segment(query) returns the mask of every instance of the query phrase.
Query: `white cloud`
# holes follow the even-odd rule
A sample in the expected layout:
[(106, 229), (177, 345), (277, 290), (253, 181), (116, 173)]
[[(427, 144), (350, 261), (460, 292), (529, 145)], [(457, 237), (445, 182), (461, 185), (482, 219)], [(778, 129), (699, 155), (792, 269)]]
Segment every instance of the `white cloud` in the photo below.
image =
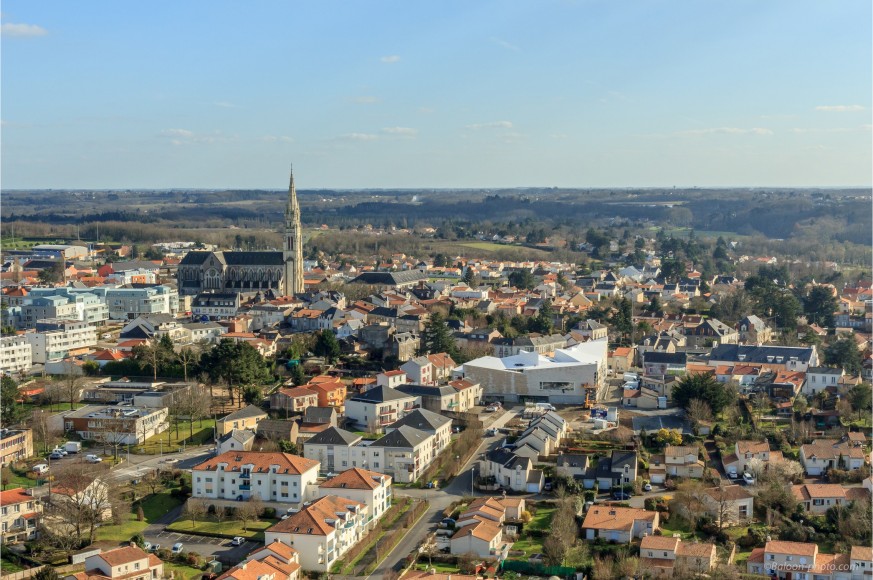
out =
[(259, 140), (266, 142), (274, 143), (278, 142), (285, 143), (290, 143), (294, 141), (292, 137), (287, 136), (283, 136), (265, 135)]
[(466, 128), (475, 130), (488, 129), (509, 129), (513, 128), (513, 123), (509, 121), (494, 121), (496, 122), (480, 123), (473, 124), (465, 126)]
[(383, 63), (391, 64), (399, 62), (401, 60), (400, 56), (396, 55), (387, 55), (389, 56), (384, 56), (379, 59)]
[(44, 36), (47, 34), (47, 30), (39, 26), (27, 24), (5, 23), (0, 26), (0, 33), (2, 36), (13, 37), (33, 37)]
[(380, 98), (373, 96), (359, 96), (353, 98), (353, 102), (360, 104), (374, 104), (380, 102)]
[(864, 106), (858, 105), (824, 105), (815, 107), (815, 111), (834, 112), (854, 112), (866, 110)]
[(413, 137), (418, 134), (418, 130), (413, 128), (405, 127), (401, 127), (386, 127), (381, 129), (381, 131), (387, 134), (404, 137)]
[(163, 137), (180, 138), (184, 138), (189, 139), (194, 137), (194, 133), (189, 130), (175, 128), (173, 129), (166, 129), (161, 131), (160, 135)]
[(773, 131), (769, 129), (756, 127), (748, 129), (731, 127), (719, 127), (713, 128), (683, 131), (678, 133), (678, 134), (686, 136), (696, 136), (716, 134), (724, 134), (737, 135), (748, 134), (762, 136), (766, 136), (773, 135)]
[(504, 48), (512, 51), (519, 52), (520, 48), (504, 40), (497, 37), (491, 37), (489, 40), (495, 44)]
[(380, 137), (376, 134), (360, 133), (350, 133), (342, 135), (342, 136), (339, 138), (352, 141), (372, 141), (376, 140)]

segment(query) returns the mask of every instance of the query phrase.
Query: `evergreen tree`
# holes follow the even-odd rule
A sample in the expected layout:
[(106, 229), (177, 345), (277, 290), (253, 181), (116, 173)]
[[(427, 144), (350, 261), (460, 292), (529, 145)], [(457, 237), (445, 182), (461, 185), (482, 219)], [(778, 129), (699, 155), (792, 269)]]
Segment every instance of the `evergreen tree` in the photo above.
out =
[(715, 416), (735, 401), (736, 394), (731, 387), (718, 382), (712, 374), (698, 374), (696, 375), (687, 375), (680, 380), (678, 385), (673, 389), (672, 397), (675, 402), (687, 410), (692, 399), (699, 399), (708, 404)]
[(841, 367), (848, 373), (855, 375), (860, 374), (862, 365), (862, 358), (856, 342), (852, 338), (842, 337), (829, 345), (824, 351), (824, 364)]
[(322, 330), (317, 334), (317, 338), (313, 349), (313, 353), (326, 359), (330, 364), (341, 355), (341, 348), (333, 332), (329, 330)]
[(830, 287), (817, 285), (812, 288), (803, 298), (803, 309), (806, 316), (810, 323), (815, 323), (825, 327), (832, 327), (834, 324), (834, 314), (839, 307), (838, 301)]
[(204, 353), (201, 358), (201, 366), (212, 381), (224, 381), (227, 385), (233, 399), (233, 391), (235, 387), (241, 396), (244, 385), (261, 383), (270, 379), (270, 371), (266, 362), (257, 350), (246, 342), (236, 342), (229, 339), (223, 339), (210, 350)]
[(443, 315), (439, 312), (434, 312), (425, 326), (421, 339), (420, 354), (432, 354), (445, 352), (452, 356), (457, 354), (456, 344)]
[(20, 395), (17, 382), (9, 376), (3, 376), (0, 380), (0, 422), (5, 427), (9, 427), (18, 423), (25, 416), (25, 410), (19, 402)]

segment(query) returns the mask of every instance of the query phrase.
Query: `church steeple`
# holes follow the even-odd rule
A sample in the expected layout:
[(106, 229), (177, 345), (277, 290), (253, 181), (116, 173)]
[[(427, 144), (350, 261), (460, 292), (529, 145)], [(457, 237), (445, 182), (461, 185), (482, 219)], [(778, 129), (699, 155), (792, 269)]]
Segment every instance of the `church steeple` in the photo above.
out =
[(286, 204), (283, 235), (284, 239), (283, 253), (284, 265), (283, 295), (290, 296), (304, 291), (303, 273), (302, 240), (300, 221), (300, 210), (297, 198), (292, 166), (290, 178), (288, 199)]

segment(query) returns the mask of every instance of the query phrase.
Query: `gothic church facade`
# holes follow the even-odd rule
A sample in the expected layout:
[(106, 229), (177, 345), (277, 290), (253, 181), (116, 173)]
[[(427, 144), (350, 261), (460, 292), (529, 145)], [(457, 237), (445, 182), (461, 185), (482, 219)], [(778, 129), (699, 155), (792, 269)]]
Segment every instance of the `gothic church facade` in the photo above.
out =
[(205, 291), (240, 293), (253, 293), (270, 291), (274, 294), (289, 296), (303, 292), (304, 288), (303, 277), (302, 239), (299, 207), (292, 170), (284, 218), (282, 251), (259, 251), (254, 252), (238, 251), (193, 251), (188, 253), (179, 264), (177, 272), (177, 282), (180, 295), (195, 295)]

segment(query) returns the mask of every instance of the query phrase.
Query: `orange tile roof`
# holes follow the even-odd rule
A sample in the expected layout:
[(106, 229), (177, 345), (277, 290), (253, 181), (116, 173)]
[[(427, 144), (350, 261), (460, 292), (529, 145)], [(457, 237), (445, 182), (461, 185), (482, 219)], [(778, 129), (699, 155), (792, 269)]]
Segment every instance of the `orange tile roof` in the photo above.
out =
[(448, 385), (459, 391), (462, 391), (474, 387), (478, 384), (474, 382), (467, 379), (457, 379), (448, 383)]
[(763, 563), (765, 556), (765, 548), (754, 548), (751, 553), (747, 561), (747, 562), (752, 563)]
[(366, 506), (360, 502), (332, 495), (328, 495), (317, 500), (310, 505), (286, 519), (279, 522), (267, 530), (272, 532), (308, 535), (320, 535), (327, 536), (336, 529), (325, 521), (338, 519), (337, 513), (344, 513), (349, 511), (349, 506), (359, 509)]
[(29, 501), (34, 501), (35, 498), (31, 495), (27, 494), (25, 488), (16, 488), (0, 492), (0, 505), (8, 505), (28, 502)]
[(384, 371), (382, 374), (389, 377), (404, 375), (406, 374), (406, 372), (401, 370), (390, 370), (388, 371)]
[(714, 559), (716, 548), (714, 544), (710, 543), (686, 542), (681, 542), (678, 547), (676, 554), (677, 556)]
[(275, 540), (273, 542), (251, 553), (250, 556), (254, 556), (263, 552), (272, 552), (288, 560), (296, 559), (298, 552), (293, 548), (279, 541)]
[(680, 542), (679, 538), (663, 536), (646, 536), (641, 539), (640, 550), (666, 550), (675, 551)]
[(738, 454), (755, 453), (759, 453), (768, 452), (770, 449), (769, 443), (766, 441), (761, 442), (749, 441), (736, 441), (736, 447)]
[(589, 509), (583, 522), (582, 527), (587, 528), (607, 530), (624, 530), (629, 531), (632, 527), (635, 520), (647, 520), (652, 521), (658, 516), (657, 512), (635, 508), (613, 507), (595, 507)]
[(143, 559), (147, 559), (149, 554), (140, 548), (135, 546), (126, 546), (100, 553), (99, 557), (113, 567)]
[(718, 501), (722, 500), (729, 501), (735, 501), (747, 499), (755, 497), (745, 488), (746, 487), (736, 484), (719, 487), (714, 487), (704, 490), (707, 495)]
[(301, 387), (295, 387), (293, 388), (281, 388), (278, 392), (292, 398), (305, 397), (309, 396), (313, 396), (317, 397), (317, 393), (309, 388)]
[(461, 538), (468, 535), (472, 535), (474, 537), (485, 541), (490, 542), (501, 533), (502, 530), (500, 525), (489, 520), (481, 519), (477, 519), (477, 521), (466, 526), (460, 529), (452, 536), (452, 540)]
[(817, 552), (817, 546), (811, 543), (807, 543), (787, 541), (768, 541), (764, 549), (766, 553), (782, 554), (803, 556), (814, 557)]
[(368, 489), (371, 490), (376, 489), (381, 485), (378, 480), (384, 479), (386, 484), (390, 483), (390, 476), (375, 472), (358, 468), (351, 468), (328, 480), (319, 485), (320, 488)]
[(853, 560), (861, 560), (867, 562), (873, 561), (873, 547), (867, 546), (851, 546), (850, 557)]
[(836, 484), (804, 484), (800, 485), (792, 485), (792, 492), (794, 497), (801, 501), (805, 501), (818, 498), (836, 498), (845, 499), (847, 490), (843, 486)]
[(278, 473), (289, 473), (299, 475), (317, 467), (320, 462), (286, 453), (276, 452), (229, 451), (208, 460), (194, 467), (193, 471), (202, 471), (217, 470), (218, 464), (227, 464), (226, 471), (239, 471), (243, 466), (252, 465), (252, 473), (268, 472), (272, 466), (278, 466)]

